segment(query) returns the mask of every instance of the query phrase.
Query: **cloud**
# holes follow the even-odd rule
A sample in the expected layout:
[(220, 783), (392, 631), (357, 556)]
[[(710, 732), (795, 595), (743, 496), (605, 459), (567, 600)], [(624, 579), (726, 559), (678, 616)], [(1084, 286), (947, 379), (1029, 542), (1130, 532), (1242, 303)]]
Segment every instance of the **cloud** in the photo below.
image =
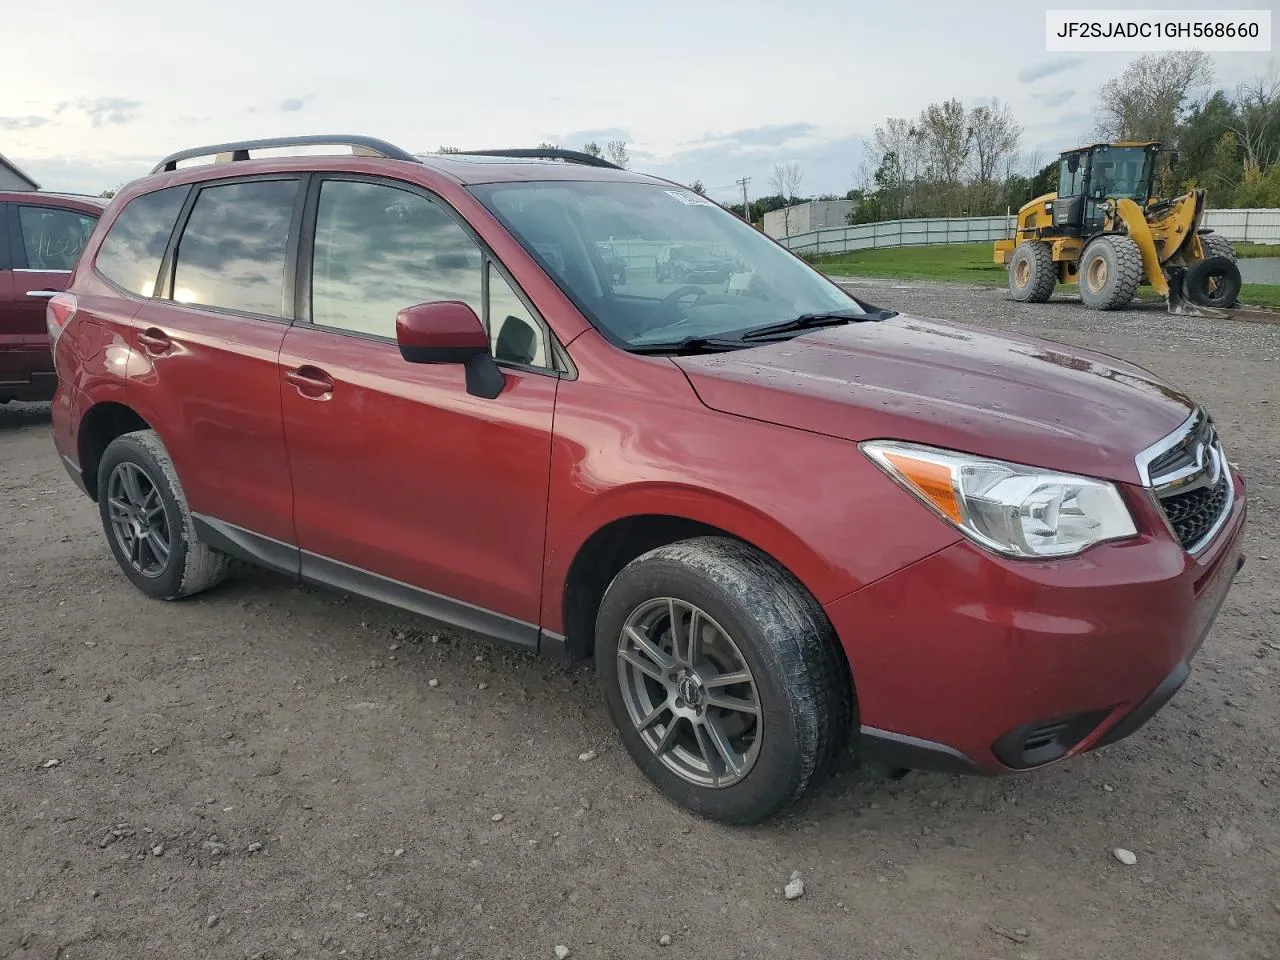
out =
[(291, 112), (301, 111), (305, 104), (304, 98), (292, 97), (286, 99), (279, 104), (282, 111)]
[(16, 117), (0, 117), (0, 130), (21, 130), (37, 128), (51, 122), (48, 118), (34, 115)]
[(587, 143), (595, 143), (603, 149), (608, 142), (615, 140), (628, 141), (632, 139), (628, 130), (621, 128), (602, 128), (584, 129), (542, 138), (549, 142), (555, 143), (566, 149), (579, 149)]
[(1068, 88), (1059, 89), (1032, 94), (1033, 99), (1039, 102), (1043, 107), (1050, 108), (1054, 108), (1063, 105), (1075, 96), (1076, 91)]
[(159, 154), (146, 156), (121, 154), (89, 157), (81, 156), (34, 157), (10, 154), (15, 163), (42, 184), (43, 188), (50, 191), (66, 191), (93, 194), (147, 174), (156, 161), (160, 159)]
[(696, 142), (703, 143), (724, 143), (731, 142), (746, 146), (780, 146), (790, 140), (813, 136), (820, 131), (817, 125), (805, 122), (792, 122), (794, 123), (768, 125), (752, 128), (741, 129), (727, 133), (708, 132)]
[(89, 116), (92, 126), (99, 127), (106, 125), (120, 125), (134, 120), (137, 108), (142, 106), (142, 102), (116, 97), (105, 97), (103, 98), (83, 98), (75, 104)]
[(1071, 69), (1084, 62), (1082, 57), (1065, 56), (1049, 59), (1035, 65), (1024, 68), (1018, 72), (1017, 78), (1024, 83), (1031, 83)]
[(775, 134), (765, 134), (766, 127), (731, 134), (717, 134), (721, 139), (709, 140), (706, 136), (684, 148), (663, 156), (640, 150), (633, 150), (634, 169), (685, 183), (701, 178), (714, 198), (726, 202), (740, 200), (740, 188), (731, 182), (740, 177), (750, 177), (749, 192), (753, 197), (775, 193), (770, 181), (775, 162), (795, 162), (804, 174), (799, 193), (806, 196), (829, 193), (842, 195), (854, 185), (858, 168), (864, 157), (865, 144), (862, 136), (816, 139), (817, 127), (806, 122), (778, 126), (793, 132), (791, 136), (804, 136), (813, 141), (802, 145), (788, 145)]

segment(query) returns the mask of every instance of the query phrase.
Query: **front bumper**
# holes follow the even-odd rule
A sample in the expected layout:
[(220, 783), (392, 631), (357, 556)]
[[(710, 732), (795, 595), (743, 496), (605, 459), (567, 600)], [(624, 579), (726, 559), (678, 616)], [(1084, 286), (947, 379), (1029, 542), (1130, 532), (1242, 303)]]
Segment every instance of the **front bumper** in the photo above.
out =
[(857, 693), (865, 753), (883, 761), (916, 769), (1000, 773), (1034, 768), (1129, 736), (1159, 710), (1181, 686), (1243, 562), (1240, 546), (1247, 508), (1244, 480), (1237, 473), (1235, 504), (1214, 541), (1193, 558), (1163, 531), (1098, 546), (1074, 558), (1051, 562), (1013, 561), (996, 556), (967, 541), (957, 543), (825, 607), (846, 651)]

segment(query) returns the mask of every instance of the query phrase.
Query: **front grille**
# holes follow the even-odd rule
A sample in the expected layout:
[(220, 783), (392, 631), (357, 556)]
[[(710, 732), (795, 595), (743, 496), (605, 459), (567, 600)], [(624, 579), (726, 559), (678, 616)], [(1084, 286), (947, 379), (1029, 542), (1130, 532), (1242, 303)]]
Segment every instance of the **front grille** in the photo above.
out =
[(1229, 467), (1216, 430), (1210, 418), (1199, 409), (1179, 430), (1141, 455), (1137, 461), (1143, 480), (1153, 491), (1176, 537), (1186, 551), (1195, 552), (1205, 545), (1232, 506), (1232, 480)]
[(1183, 493), (1176, 493), (1161, 498), (1161, 504), (1176, 535), (1184, 548), (1190, 549), (1209, 533), (1223, 513), (1229, 498), (1229, 480), (1224, 472), (1215, 487), (1202, 487)]

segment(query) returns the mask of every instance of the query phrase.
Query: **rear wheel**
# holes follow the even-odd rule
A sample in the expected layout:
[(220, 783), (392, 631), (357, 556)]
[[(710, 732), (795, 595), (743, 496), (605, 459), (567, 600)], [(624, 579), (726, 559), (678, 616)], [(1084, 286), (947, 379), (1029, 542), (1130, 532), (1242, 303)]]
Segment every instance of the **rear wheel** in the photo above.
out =
[(1125, 236), (1111, 235), (1097, 238), (1089, 244), (1081, 258), (1079, 269), (1079, 283), (1081, 299), (1087, 308), (1100, 310), (1111, 310), (1123, 308), (1131, 301), (1142, 279), (1143, 271), (1141, 252), (1134, 241)]
[(227, 574), (229, 558), (197, 540), (186, 498), (165, 448), (154, 431), (146, 430), (120, 435), (107, 446), (98, 469), (98, 506), (110, 549), (125, 575), (142, 591), (152, 597), (170, 600), (190, 595), (218, 584)]
[(726, 823), (747, 824), (766, 820), (800, 798), (810, 785), (827, 774), (846, 742), (853, 722), (853, 693), (848, 668), (820, 605), (788, 574), (752, 548), (727, 538), (705, 537), (658, 548), (634, 560), (618, 574), (606, 592), (597, 618), (596, 662), (609, 710), (629, 753), (646, 775), (675, 802), (701, 815)]
[(1024, 241), (1014, 250), (1009, 265), (1009, 287), (1014, 300), (1025, 302), (1042, 303), (1048, 301), (1057, 283), (1057, 272), (1050, 245), (1040, 241)]

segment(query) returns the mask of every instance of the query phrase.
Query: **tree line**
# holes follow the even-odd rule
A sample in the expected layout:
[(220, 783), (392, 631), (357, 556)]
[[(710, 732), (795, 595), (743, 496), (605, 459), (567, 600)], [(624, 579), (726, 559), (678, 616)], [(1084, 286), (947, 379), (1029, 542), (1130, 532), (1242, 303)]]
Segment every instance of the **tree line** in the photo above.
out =
[[(1203, 50), (1137, 57), (1121, 74), (1106, 81), (1098, 91), (1091, 136), (1099, 141), (1159, 140), (1167, 152), (1160, 155), (1158, 190), (1165, 196), (1204, 186), (1214, 207), (1280, 207), (1280, 72), (1274, 62), (1263, 74), (1232, 89), (1214, 88), (1213, 60)], [(1002, 214), (1058, 187), (1058, 160), (1041, 165), (1038, 156), (1025, 157), (1020, 150), (1022, 129), (1009, 107), (996, 100), (966, 110), (957, 98), (927, 106), (917, 118), (888, 118), (866, 143), (868, 159), (846, 198), (857, 203), (848, 218), (855, 224), (896, 218)]]

